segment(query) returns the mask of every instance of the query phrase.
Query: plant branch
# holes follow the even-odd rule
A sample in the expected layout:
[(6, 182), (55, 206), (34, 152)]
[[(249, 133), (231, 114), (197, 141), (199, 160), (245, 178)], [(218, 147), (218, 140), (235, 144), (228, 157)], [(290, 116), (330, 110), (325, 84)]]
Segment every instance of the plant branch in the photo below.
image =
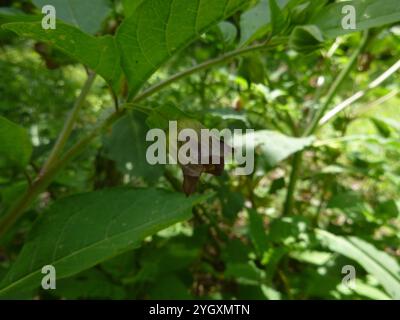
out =
[(125, 114), (125, 110), (121, 110), (121, 111), (114, 113), (101, 125), (93, 130), (88, 136), (77, 143), (60, 159), (56, 159), (54, 163), (45, 171), (43, 175), (39, 175), (29, 188), (16, 203), (3, 217), (0, 221), (0, 238), (4, 235), (23, 214), (27, 210), (29, 209), (32, 203), (40, 193), (46, 190), (46, 189), (60, 171), (73, 159), (81, 153), (96, 136)]
[(255, 51), (264, 50), (269, 50), (275, 46), (267, 41), (260, 44), (254, 45), (249, 47), (238, 49), (216, 58), (207, 61), (199, 64), (176, 74), (159, 83), (152, 86), (145, 90), (134, 98), (132, 101), (133, 103), (141, 101), (173, 83), (179, 80), (202, 70), (208, 69), (214, 66), (227, 62), (235, 57), (251, 52)]
[[(315, 133), (320, 120), (330, 105), (344, 81), (348, 76), (356, 63), (359, 55), (365, 48), (369, 42), (370, 38), (370, 33), (367, 31), (364, 33), (360, 44), (351, 57), (346, 67), (341, 71), (332, 84), (329, 89), (327, 98), (321, 107), (318, 109), (310, 123), (305, 130), (302, 136), (309, 136)], [(283, 210), (283, 215), (291, 215), (294, 207), (294, 200), (297, 183), (301, 170), (303, 159), (303, 151), (299, 151), (294, 156), (292, 162), (292, 170)]]
[(314, 134), (318, 126), (319, 121), (323, 116), (338, 92), (345, 79), (347, 78), (357, 61), (358, 57), (364, 50), (369, 42), (370, 36), (368, 29), (363, 35), (362, 41), (358, 47), (352, 55), (347, 65), (339, 74), (335, 80), (330, 87), (325, 101), (322, 106), (318, 109), (311, 122), (307, 127), (302, 136), (308, 136)]
[(355, 110), (353, 116), (359, 116), (364, 113), (375, 107), (380, 105), (390, 100), (396, 96), (400, 93), (400, 89), (396, 89), (398, 88), (394, 89), (387, 94), (373, 101), (361, 106)]
[(368, 85), (366, 89), (359, 91), (349, 98), (345, 100), (336, 106), (322, 117), (319, 123), (320, 126), (324, 125), (339, 113), (356, 101), (362, 98), (366, 93), (375, 88), (391, 76), (400, 69), (400, 59), (397, 62)]
[(40, 175), (44, 175), (49, 169), (60, 155), (73, 129), (79, 113), (92, 86), (95, 78), (96, 74), (88, 70), (88, 77), (82, 89), (80, 94), (75, 103), (65, 122), (62, 130), (51, 152), (49, 157), (45, 163), (41, 170)]

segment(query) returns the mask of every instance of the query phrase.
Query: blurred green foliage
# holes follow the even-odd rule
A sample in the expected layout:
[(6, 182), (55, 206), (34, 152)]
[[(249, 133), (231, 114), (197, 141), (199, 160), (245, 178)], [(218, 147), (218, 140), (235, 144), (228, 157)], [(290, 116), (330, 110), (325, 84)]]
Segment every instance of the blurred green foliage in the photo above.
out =
[[(215, 25), (184, 50), (177, 53), (150, 78), (145, 89), (193, 65), (218, 57), (245, 44), (263, 41), (272, 36), (273, 49), (245, 54), (212, 68), (200, 71), (174, 83), (144, 100), (135, 112), (131, 112), (106, 130), (60, 172), (27, 212), (0, 241), (0, 294), (2, 280), (13, 266), (25, 272), (17, 257), (24, 245), (33, 241), (38, 225), (43, 227), (43, 215), (63, 213), (67, 221), (70, 208), (56, 210), (64, 198), (85, 197), (82, 193), (117, 187), (160, 188), (172, 193), (170, 200), (180, 199), (182, 174), (177, 166), (169, 165), (152, 167), (145, 160), (146, 143), (145, 136), (149, 122), (147, 111), (171, 105), (194, 117), (208, 128), (255, 129), (256, 164), (254, 173), (248, 176), (233, 176), (229, 165), (221, 177), (203, 175), (196, 193), (207, 196), (193, 206), (191, 218), (165, 228), (167, 224), (145, 233), (141, 245), (118, 251), (110, 244), (108, 259), (78, 273), (72, 271), (57, 281), (57, 290), (22, 289), (11, 297), (50, 299), (390, 299), (400, 297), (399, 259), (400, 255), (400, 105), (398, 73), (341, 113), (312, 137), (301, 137), (302, 131), (325, 99), (331, 84), (361, 40), (358, 32), (330, 40), (314, 36), (317, 29), (308, 27), (316, 13), (333, 1), (321, 1), (320, 5), (299, 1), (268, 1), (250, 1), (225, 21)], [(3, 30), (0, 36), (0, 126), (4, 117), (26, 130), (34, 150), (26, 166), (0, 165), (0, 218), (29, 186), (48, 156), (86, 78), (86, 69), (64, 52), (44, 47), (41, 41), (23, 39)], [(372, 28), (373, 38), (334, 98), (331, 107), (364, 88), (397, 61), (400, 50), (399, 25), (366, 25)], [(70, 147), (116, 109), (115, 98), (104, 80), (97, 78), (87, 97), (66, 147)], [(141, 7), (139, 1), (130, 7), (127, 1), (107, 1), (110, 10), (101, 34), (114, 34), (116, 26)], [(295, 207), (290, 217), (282, 214), (292, 166), (291, 156), (302, 149), (304, 154), (298, 186), (294, 195)], [(168, 205), (168, 199), (155, 196), (139, 206), (132, 215), (161, 219), (157, 210), (160, 198)], [(2, 1), (0, 11), (11, 7), (31, 16), (39, 11), (28, 1)], [(356, 287), (344, 285), (342, 269), (347, 265), (355, 266)], [(82, 229), (70, 229), (71, 246), (87, 235)], [(260, 7), (278, 14), (279, 19), (269, 20), (257, 11)], [(123, 102), (128, 93), (123, 89), (116, 98)], [(104, 227), (93, 219), (93, 230)], [(125, 201), (115, 196), (115, 208)], [(51, 229), (50, 234), (63, 233), (59, 230)], [(114, 203), (110, 200), (107, 207), (111, 211)]]

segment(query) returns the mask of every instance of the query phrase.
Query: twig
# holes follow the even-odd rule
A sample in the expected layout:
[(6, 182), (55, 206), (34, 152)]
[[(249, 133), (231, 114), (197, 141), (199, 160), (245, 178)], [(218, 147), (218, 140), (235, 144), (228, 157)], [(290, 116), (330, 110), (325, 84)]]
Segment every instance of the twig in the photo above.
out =
[(356, 101), (362, 98), (368, 92), (373, 89), (377, 87), (383, 82), (391, 76), (400, 69), (400, 60), (399, 60), (368, 85), (366, 89), (359, 91), (349, 98), (339, 104), (332, 109), (323, 116), (319, 122), (319, 127), (325, 124), (329, 121), (339, 113)]
[[(344, 81), (350, 73), (357, 61), (358, 56), (365, 48), (369, 42), (370, 38), (368, 31), (364, 32), (362, 40), (358, 48), (356, 49), (346, 67), (339, 74), (329, 89), (327, 98), (324, 103), (316, 113), (310, 123), (305, 130), (302, 136), (309, 136), (313, 134), (317, 128), (320, 120), (334, 98)], [(294, 199), (297, 181), (301, 171), (301, 167), (303, 159), (303, 151), (299, 151), (294, 156), (292, 162), (292, 170), (283, 210), (283, 215), (289, 215), (292, 213), (294, 205)]]
[(88, 72), (88, 77), (77, 100), (76, 101), (73, 108), (64, 124), (64, 126), (51, 152), (49, 157), (44, 165), (41, 170), (40, 175), (44, 175), (49, 169), (57, 159), (60, 155), (72, 131), (78, 116), (79, 112), (82, 107), (96, 76), (93, 72)]

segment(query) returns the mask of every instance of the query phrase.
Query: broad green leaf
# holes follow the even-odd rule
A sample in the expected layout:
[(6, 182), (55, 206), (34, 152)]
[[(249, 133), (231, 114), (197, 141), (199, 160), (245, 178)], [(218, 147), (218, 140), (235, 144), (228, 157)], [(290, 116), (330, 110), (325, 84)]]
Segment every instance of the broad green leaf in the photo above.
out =
[(193, 205), (207, 198), (207, 196), (192, 197), (188, 198), (179, 193), (174, 193), (158, 189), (141, 189), (117, 188), (75, 195), (58, 201), (36, 222), (19, 256), (9, 272), (0, 285), (0, 296), (11, 296), (23, 289), (40, 287), (42, 277), (41, 270), (44, 265), (53, 265), (57, 272), (57, 279), (61, 279), (78, 273), (108, 259), (138, 246), (143, 239), (177, 222), (190, 218)]
[(129, 18), (125, 19), (118, 30), (116, 38), (120, 49), (123, 68), (128, 80), (131, 95), (135, 94), (155, 71), (177, 52), (188, 45), (213, 25), (231, 15), (248, 2), (248, 0), (198, 0), (194, 1), (180, 0), (147, 0), (140, 5)]
[(0, 116), (0, 166), (8, 165), (9, 164), (23, 168), (27, 165), (30, 159), (32, 152), (32, 146), (29, 134), (25, 129), (12, 122), (5, 118)]
[(92, 0), (88, 1), (76, 0), (33, 0), (33, 3), (40, 9), (47, 5), (52, 5), (56, 10), (56, 14), (57, 18), (77, 27), (87, 33), (94, 34), (99, 31), (102, 24), (105, 19), (111, 11), (109, 1), (105, 0)]
[[(324, 36), (328, 38), (334, 38), (338, 36), (371, 28), (378, 27), (394, 23), (400, 21), (400, 8), (398, 0), (356, 0), (352, 1), (348, 1), (332, 4), (324, 8), (313, 17), (310, 23), (315, 25), (320, 28)], [(342, 26), (342, 20), (346, 17), (346, 13), (342, 13), (343, 7), (348, 5), (353, 6), (355, 10), (356, 18), (356, 29), (344, 29)]]
[[(242, 14), (240, 22), (241, 33), (241, 37), (240, 44), (244, 45), (265, 35), (268, 30), (268, 27), (271, 22), (271, 11), (270, 7), (269, 0), (260, 0), (258, 4), (249, 10)], [(290, 0), (279, 0), (274, 4), (277, 4), (277, 8), (281, 9), (285, 7)]]
[(138, 112), (132, 112), (118, 121), (113, 127), (111, 133), (105, 136), (104, 145), (106, 156), (116, 162), (120, 170), (138, 177), (142, 177), (146, 180), (154, 182), (156, 180), (162, 175), (162, 167), (158, 165), (150, 165), (146, 158), (146, 151), (151, 142), (146, 142), (146, 135), (149, 129), (145, 122), (146, 117), (142, 114)]
[(86, 65), (95, 71), (100, 75), (116, 90), (118, 89), (122, 73), (120, 65), (120, 60), (117, 47), (112, 36), (94, 37), (89, 35), (72, 26), (58, 22), (56, 30), (44, 30), (41, 25), (41, 22), (27, 22), (25, 23), (12, 23), (4, 25), (3, 28), (10, 30), (25, 38), (30, 38), (48, 43), (53, 46), (61, 50), (71, 57)]
[(296, 138), (287, 136), (275, 131), (261, 130), (246, 134), (246, 139), (238, 135), (234, 136), (233, 145), (235, 147), (240, 147), (243, 143), (247, 141), (246, 146), (247, 149), (259, 149), (261, 154), (265, 159), (268, 166), (272, 167), (291, 156), (293, 154), (311, 145), (314, 140), (314, 137), (300, 138)]
[(316, 232), (318, 238), (322, 244), (326, 246), (331, 250), (354, 260), (362, 266), (363, 268), (377, 279), (389, 295), (394, 299), (400, 299), (400, 265), (395, 259), (386, 253), (377, 249), (372, 245), (367, 242), (356, 237), (348, 237), (338, 236), (323, 230), (318, 229)]

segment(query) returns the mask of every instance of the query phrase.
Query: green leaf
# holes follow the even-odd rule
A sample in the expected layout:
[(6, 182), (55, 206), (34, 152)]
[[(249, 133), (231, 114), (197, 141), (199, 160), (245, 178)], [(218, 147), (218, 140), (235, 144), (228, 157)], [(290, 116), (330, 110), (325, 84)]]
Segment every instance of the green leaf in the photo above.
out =
[(150, 114), (146, 121), (147, 125), (151, 128), (156, 128), (164, 130), (168, 130), (170, 121), (178, 121), (178, 120), (190, 118), (190, 116), (182, 111), (178, 108), (171, 104), (167, 104), (160, 107), (154, 108), (152, 109)]
[(30, 159), (32, 152), (32, 147), (30, 137), (27, 131), (23, 128), (5, 118), (0, 116), (0, 166), (11, 164), (19, 167), (24, 168), (28, 163)]
[(355, 288), (351, 289), (359, 295), (373, 300), (390, 300), (390, 298), (387, 294), (373, 286), (369, 284), (363, 282), (363, 281), (356, 279), (356, 283)]
[(337, 236), (326, 231), (317, 229), (316, 231), (317, 237), (323, 245), (327, 246), (331, 250), (356, 261), (368, 272), (376, 278), (384, 288), (389, 295), (394, 299), (400, 299), (400, 266), (396, 260), (385, 252), (379, 250), (367, 242), (356, 237), (349, 237)]
[(52, 5), (56, 10), (56, 14), (57, 18), (62, 20), (81, 29), (83, 31), (87, 33), (94, 34), (99, 31), (102, 24), (111, 11), (111, 10), (108, 0), (92, 0), (88, 1), (76, 0), (33, 0), (33, 3), (40, 9), (47, 5)]
[(377, 208), (376, 213), (379, 217), (383, 217), (389, 219), (395, 219), (399, 217), (400, 215), (400, 209), (399, 204), (395, 201), (391, 199), (380, 203), (379, 204)]
[(237, 32), (238, 33), (235, 25), (230, 22), (226, 21), (223, 21), (217, 25), (220, 31), (222, 36), (222, 40), (227, 44), (230, 44), (234, 42), (237, 36)]
[(131, 96), (135, 94), (156, 70), (178, 51), (184, 48), (213, 25), (231, 15), (249, 1), (247, 0), (198, 0), (194, 1), (180, 0), (147, 0), (140, 5), (134, 13), (121, 24), (116, 37), (121, 52), (123, 69), (127, 77)]
[(276, 0), (269, 0), (270, 12), (271, 18), (272, 32), (273, 34), (277, 34), (284, 29), (285, 25), (285, 17), (283, 13)]
[[(265, 35), (268, 30), (268, 27), (271, 22), (271, 10), (269, 0), (260, 0), (258, 4), (249, 10), (242, 14), (240, 22), (241, 36), (240, 44), (243, 45), (247, 44)], [(285, 7), (290, 0), (277, 0), (279, 1), (274, 1), (277, 6), (276, 8), (273, 3), (274, 9), (275, 11), (277, 8), (281, 9)], [(280, 19), (274, 21), (276, 22), (280, 20)]]
[(58, 22), (56, 30), (44, 30), (41, 25), (41, 22), (26, 22), (24, 23), (15, 23), (5, 24), (3, 28), (10, 30), (25, 38), (30, 38), (48, 43), (53, 46), (61, 50), (71, 57), (86, 65), (100, 75), (116, 90), (118, 89), (122, 73), (119, 55), (117, 47), (113, 37), (109, 36), (95, 37), (89, 35), (72, 26)]
[(341, 210), (349, 214), (353, 212), (360, 212), (364, 210), (365, 210), (366, 206), (363, 199), (361, 195), (357, 193), (349, 191), (346, 191), (346, 192), (335, 194), (330, 199), (327, 204), (327, 208), (336, 208)]
[[(371, 28), (378, 27), (394, 23), (400, 21), (400, 8), (398, 0), (357, 0), (353, 1), (349, 1), (332, 4), (324, 8), (312, 18), (311, 23), (319, 27), (326, 38), (334, 38), (338, 36)], [(347, 5), (350, 5), (354, 7), (356, 15), (356, 30), (346, 29), (342, 28), (342, 21), (346, 16), (346, 14), (342, 13), (342, 8)]]
[(157, 189), (141, 189), (117, 188), (72, 196), (58, 201), (36, 222), (19, 256), (9, 272), (0, 285), (0, 296), (10, 296), (23, 289), (40, 287), (42, 277), (41, 270), (44, 265), (53, 265), (56, 269), (58, 280), (75, 274), (108, 259), (138, 246), (143, 239), (177, 222), (190, 218), (192, 206), (208, 197), (204, 196), (186, 198), (183, 194), (169, 192)]
[(92, 269), (83, 272), (75, 276), (68, 279), (61, 279), (57, 281), (55, 294), (60, 297), (68, 300), (85, 299), (113, 299), (120, 300), (126, 298), (126, 294), (124, 291), (123, 287), (114, 283), (103, 273), (100, 270)]
[(239, 69), (239, 73), (247, 82), (249, 86), (252, 83), (258, 84), (260, 83), (264, 83), (265, 75), (265, 66), (259, 54), (253, 54), (243, 58)]
[(158, 165), (150, 165), (146, 159), (146, 154), (147, 148), (151, 143), (146, 141), (146, 135), (149, 128), (145, 123), (146, 117), (142, 114), (138, 112), (132, 112), (118, 121), (113, 127), (111, 133), (105, 137), (104, 146), (106, 156), (110, 159), (115, 161), (122, 172), (129, 173), (138, 177), (142, 177), (151, 182), (156, 181), (162, 174), (162, 167)]
[(388, 124), (384, 121), (380, 119), (376, 118), (370, 118), (371, 122), (372, 121), (376, 128), (379, 134), (384, 137), (387, 138), (391, 136), (392, 130)]
[(7, 7), (0, 7), (0, 25), (7, 23), (16, 22), (37, 21), (41, 21), (42, 17), (38, 15), (37, 16), (33, 15), (28, 15), (26, 14), (21, 10), (15, 8)]
[(287, 245), (294, 244), (298, 244), (300, 239), (306, 239), (307, 232), (309, 223), (307, 219), (298, 215), (293, 217), (286, 217), (279, 219), (273, 220), (269, 227), (268, 239), (273, 242), (279, 243), (283, 242)]
[(124, 13), (125, 17), (127, 17), (131, 16), (136, 9), (144, 0), (122, 0), (123, 10), (124, 8)]
[(261, 215), (256, 212), (255, 210), (251, 209), (249, 211), (249, 234), (258, 255), (261, 256), (268, 250), (268, 242), (264, 226), (264, 223)]
[(314, 137), (300, 138), (296, 138), (287, 136), (275, 131), (264, 130), (261, 130), (246, 134), (246, 139), (237, 135), (234, 137), (233, 146), (240, 148), (241, 144), (247, 141), (246, 148), (259, 149), (260, 153), (270, 167), (273, 167), (293, 154), (311, 145), (314, 140)]
[(321, 30), (317, 26), (313, 25), (308, 25), (304, 26), (298, 26), (294, 28), (290, 37), (289, 42), (290, 47), (295, 50), (299, 52), (307, 53), (315, 50), (321, 47), (322, 43), (324, 40)]
[(243, 284), (254, 285), (258, 285), (261, 283), (263, 276), (263, 272), (256, 267), (252, 264), (248, 263), (235, 263), (231, 262), (227, 264), (226, 269), (224, 275), (227, 279), (231, 278), (235, 279), (237, 283)]
[(148, 293), (151, 299), (162, 300), (174, 299), (175, 300), (188, 300), (193, 298), (189, 291), (187, 286), (176, 274), (171, 274), (166, 277), (162, 277), (150, 288)]

